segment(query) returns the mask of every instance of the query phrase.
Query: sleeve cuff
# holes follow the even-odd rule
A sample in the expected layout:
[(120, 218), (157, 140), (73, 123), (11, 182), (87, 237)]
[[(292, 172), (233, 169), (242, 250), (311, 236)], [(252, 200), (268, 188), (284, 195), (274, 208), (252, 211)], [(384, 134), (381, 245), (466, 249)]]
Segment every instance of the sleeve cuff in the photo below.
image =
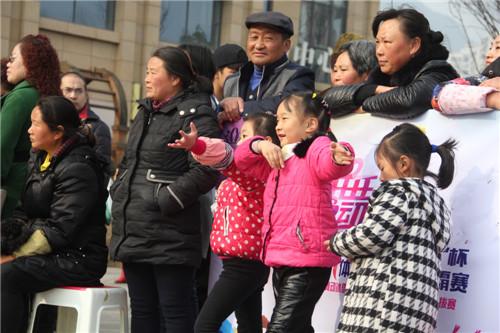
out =
[(193, 154), (200, 155), (204, 153), (206, 149), (206, 143), (198, 138), (195, 143), (191, 148), (191, 151)]

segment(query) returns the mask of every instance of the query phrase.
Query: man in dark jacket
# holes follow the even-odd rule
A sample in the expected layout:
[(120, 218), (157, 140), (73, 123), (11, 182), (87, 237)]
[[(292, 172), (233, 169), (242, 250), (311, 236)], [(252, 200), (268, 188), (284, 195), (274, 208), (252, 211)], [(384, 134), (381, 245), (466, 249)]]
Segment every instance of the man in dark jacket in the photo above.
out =
[(227, 78), (224, 87), (224, 98), (221, 102), (221, 107), (224, 111), (220, 113), (220, 120), (227, 121), (234, 121), (240, 118), (240, 113), (249, 113), (257, 111), (270, 111), (275, 113), (282, 98), (296, 91), (314, 90), (314, 73), (308, 69), (291, 62), (286, 55), (291, 46), (290, 38), (293, 34), (293, 24), (290, 18), (278, 12), (262, 12), (249, 15), (246, 19), (245, 23), (248, 29), (247, 46), (247, 53), (250, 61), (241, 68), (239, 72)]
[(112, 172), (111, 167), (111, 136), (109, 127), (102, 121), (96, 113), (91, 110), (88, 101), (89, 100), (86, 82), (84, 78), (79, 74), (75, 72), (66, 72), (61, 78), (61, 84), (60, 88), (64, 96), (71, 101), (79, 112), (79, 116), (83, 123), (88, 124), (91, 128), (96, 140), (95, 149), (99, 157), (105, 161), (107, 165), (107, 169), (105, 172), (109, 178)]

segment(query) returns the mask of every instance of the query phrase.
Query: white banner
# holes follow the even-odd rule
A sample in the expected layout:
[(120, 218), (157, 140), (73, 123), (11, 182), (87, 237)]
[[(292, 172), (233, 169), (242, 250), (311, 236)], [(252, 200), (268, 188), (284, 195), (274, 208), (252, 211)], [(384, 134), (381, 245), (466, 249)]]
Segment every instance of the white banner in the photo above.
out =
[[(440, 144), (451, 137), (459, 141), (456, 153), (456, 172), (452, 185), (441, 192), (452, 212), (452, 237), (448, 247), (442, 255), (441, 290), (437, 333), (500, 333), (500, 248), (499, 183), (500, 147), (500, 115), (498, 111), (484, 114), (453, 117), (446, 117), (431, 109), (423, 115), (410, 121), (425, 131), (432, 144)], [(333, 193), (335, 214), (340, 228), (345, 229), (362, 221), (371, 193), (379, 184), (378, 176), (379, 172), (374, 161), (374, 150), (384, 135), (401, 122), (372, 116), (368, 114), (360, 114), (332, 120), (332, 129), (339, 140), (352, 143), (357, 155), (355, 168), (350, 176), (334, 183)], [(332, 275), (327, 289), (318, 303), (313, 316), (313, 326), (317, 332), (334, 332), (339, 318), (345, 284), (349, 271), (349, 262), (343, 259), (340, 264), (332, 269)], [(263, 297), (263, 313), (266, 318), (270, 318), (274, 304), (271, 283), (267, 284)], [(430, 169), (437, 172), (439, 167), (439, 156), (433, 153)]]

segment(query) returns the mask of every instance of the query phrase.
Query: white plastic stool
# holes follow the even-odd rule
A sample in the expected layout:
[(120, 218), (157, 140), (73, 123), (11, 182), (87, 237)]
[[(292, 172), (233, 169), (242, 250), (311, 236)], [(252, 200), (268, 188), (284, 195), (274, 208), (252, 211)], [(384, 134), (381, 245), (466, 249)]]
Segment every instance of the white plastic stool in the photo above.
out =
[(76, 287), (68, 286), (66, 287), (56, 288), (36, 294), (33, 303), (33, 310), (28, 331), (32, 333), (38, 306), (43, 304), (50, 305), (74, 308), (77, 312), (76, 333), (98, 333), (100, 324), (102, 310), (116, 308), (120, 309), (121, 325), (120, 332), (124, 333), (128, 333), (128, 299), (126, 290), (119, 287), (111, 287), (107, 286), (101, 287)]

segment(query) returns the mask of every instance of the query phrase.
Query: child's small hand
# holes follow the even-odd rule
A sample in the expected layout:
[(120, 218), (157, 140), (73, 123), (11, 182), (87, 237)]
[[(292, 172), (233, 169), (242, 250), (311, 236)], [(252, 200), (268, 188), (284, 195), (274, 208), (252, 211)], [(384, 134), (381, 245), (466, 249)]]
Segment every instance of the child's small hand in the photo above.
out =
[(326, 240), (325, 242), (324, 240), (324, 245), (328, 251), (333, 252), (333, 250), (331, 246), (330, 240)]
[(268, 162), (271, 167), (276, 169), (280, 169), (284, 167), (284, 160), (282, 152), (280, 147), (273, 143), (265, 140), (258, 141), (258, 148), (261, 154)]
[(168, 147), (172, 148), (190, 150), (193, 146), (198, 138), (198, 134), (197, 129), (194, 123), (192, 121), (190, 124), (190, 133), (188, 134), (181, 130), (179, 132), (181, 136), (181, 139), (176, 139), (174, 143), (170, 143), (169, 142)]
[(344, 146), (338, 143), (334, 142), (332, 142), (330, 148), (331, 148), (332, 158), (335, 163), (341, 165), (348, 165), (352, 163), (353, 161), (353, 157), (350, 151)]

